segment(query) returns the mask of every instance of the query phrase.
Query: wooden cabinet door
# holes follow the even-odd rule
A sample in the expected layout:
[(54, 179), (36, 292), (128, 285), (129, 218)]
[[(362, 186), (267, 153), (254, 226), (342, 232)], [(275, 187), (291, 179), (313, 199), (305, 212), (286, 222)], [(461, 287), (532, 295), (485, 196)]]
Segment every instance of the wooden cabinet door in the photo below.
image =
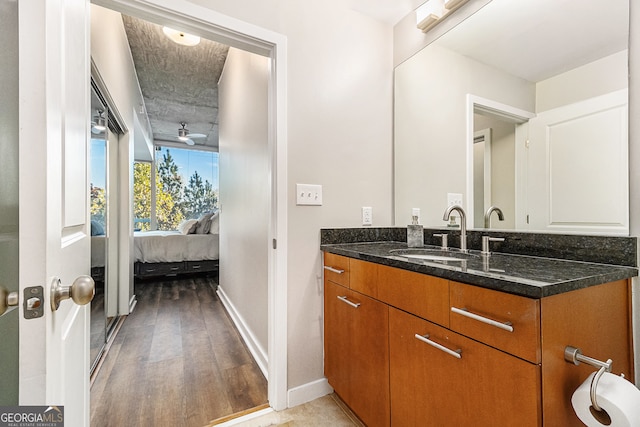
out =
[(389, 383), (389, 341), (388, 306), (378, 301), (356, 292), (352, 292), (349, 300), (358, 304), (357, 308), (350, 307), (351, 311), (350, 327), (351, 331), (350, 339), (351, 351), (350, 369), (351, 395), (348, 404), (367, 426), (371, 427), (382, 426), (389, 426), (390, 422)]
[(335, 391), (368, 427), (389, 426), (389, 357), (388, 334), (388, 307), (382, 303), (325, 279), (325, 375)]
[(350, 342), (349, 319), (351, 315), (349, 307), (338, 299), (338, 297), (347, 296), (349, 291), (344, 287), (325, 279), (324, 310), (324, 371), (329, 383), (344, 401), (348, 401), (350, 397), (348, 366), (350, 362)]
[[(390, 371), (391, 417), (393, 426), (456, 426), (460, 425), (487, 426), (541, 426), (540, 375), (539, 366), (507, 354), (399, 310), (390, 308), (389, 318), (390, 340)], [(417, 339), (415, 335), (429, 335), (428, 339), (448, 349), (460, 352), (460, 358)]]

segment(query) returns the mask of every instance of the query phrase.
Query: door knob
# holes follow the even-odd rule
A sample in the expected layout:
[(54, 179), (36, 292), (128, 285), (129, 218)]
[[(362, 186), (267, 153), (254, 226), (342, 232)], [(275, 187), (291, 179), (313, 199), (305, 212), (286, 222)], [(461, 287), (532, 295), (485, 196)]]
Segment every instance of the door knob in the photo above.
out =
[(13, 306), (17, 306), (19, 302), (19, 293), (16, 291), (10, 292), (2, 286), (0, 286), (0, 315), (4, 314), (9, 307)]
[(54, 278), (52, 282), (50, 300), (52, 311), (56, 311), (59, 307), (60, 301), (71, 298), (77, 305), (84, 305), (92, 301), (95, 294), (95, 281), (89, 276), (83, 275), (76, 278), (71, 286), (62, 286), (59, 278)]

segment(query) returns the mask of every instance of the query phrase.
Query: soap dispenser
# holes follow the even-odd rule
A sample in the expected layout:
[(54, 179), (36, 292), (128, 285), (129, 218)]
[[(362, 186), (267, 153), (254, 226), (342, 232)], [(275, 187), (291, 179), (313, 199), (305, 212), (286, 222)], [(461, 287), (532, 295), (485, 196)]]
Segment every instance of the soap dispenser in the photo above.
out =
[(407, 246), (411, 248), (416, 247), (423, 247), (424, 243), (424, 233), (423, 226), (418, 224), (418, 216), (413, 214), (412, 219), (412, 224), (407, 226)]

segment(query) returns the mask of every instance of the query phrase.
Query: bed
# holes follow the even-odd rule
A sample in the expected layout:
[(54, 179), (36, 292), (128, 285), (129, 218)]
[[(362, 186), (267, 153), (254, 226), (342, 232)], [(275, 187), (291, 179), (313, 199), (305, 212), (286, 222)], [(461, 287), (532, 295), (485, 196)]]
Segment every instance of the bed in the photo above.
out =
[(104, 281), (104, 273), (106, 257), (106, 237), (103, 233), (102, 235), (91, 235), (91, 276), (96, 282), (100, 282)]
[(143, 277), (163, 275), (173, 275), (185, 273), (206, 272), (218, 271), (219, 250), (218, 217), (216, 212), (207, 217), (206, 215), (197, 220), (189, 220), (182, 223), (177, 231), (156, 231), (134, 232), (134, 274), (138, 277)]

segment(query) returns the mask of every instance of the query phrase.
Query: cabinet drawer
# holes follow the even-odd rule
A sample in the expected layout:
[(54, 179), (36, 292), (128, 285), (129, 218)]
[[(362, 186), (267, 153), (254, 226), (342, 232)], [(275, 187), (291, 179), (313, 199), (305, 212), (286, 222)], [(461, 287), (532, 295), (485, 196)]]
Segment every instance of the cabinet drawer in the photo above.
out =
[(454, 282), (450, 282), (450, 328), (457, 332), (537, 364), (541, 362), (540, 345), (540, 333), (539, 300), (531, 299), (469, 285)]
[(142, 276), (168, 275), (173, 274), (178, 274), (184, 272), (184, 264), (181, 262), (176, 262), (174, 263), (138, 263), (138, 269), (137, 273)]
[(379, 266), (378, 271), (378, 298), (388, 304), (443, 326), (449, 327), (449, 284), (447, 280), (391, 267)]
[(350, 259), (349, 262), (350, 275), (349, 280), (350, 288), (365, 295), (378, 299), (378, 269), (381, 267), (376, 264), (364, 261), (354, 259)]
[(324, 253), (324, 276), (327, 280), (349, 287), (350, 270), (349, 265), (349, 258), (342, 256), (329, 253)]
[(203, 260), (201, 261), (185, 261), (185, 272), (193, 272), (206, 271), (204, 272), (217, 270), (218, 266), (218, 260)]

